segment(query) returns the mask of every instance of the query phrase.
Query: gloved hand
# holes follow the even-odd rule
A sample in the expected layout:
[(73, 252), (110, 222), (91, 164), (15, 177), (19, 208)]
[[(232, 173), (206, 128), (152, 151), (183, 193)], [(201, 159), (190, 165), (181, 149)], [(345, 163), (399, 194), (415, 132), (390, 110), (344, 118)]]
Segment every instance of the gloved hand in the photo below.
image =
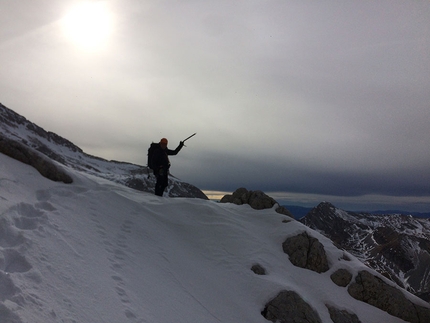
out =
[(179, 147), (182, 148), (184, 146), (184, 142), (182, 141), (180, 141)]

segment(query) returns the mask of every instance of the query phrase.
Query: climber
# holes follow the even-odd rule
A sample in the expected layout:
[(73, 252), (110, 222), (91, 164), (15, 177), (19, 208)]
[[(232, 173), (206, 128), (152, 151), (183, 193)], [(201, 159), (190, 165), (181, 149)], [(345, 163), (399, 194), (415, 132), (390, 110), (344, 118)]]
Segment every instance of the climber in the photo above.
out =
[(178, 146), (175, 150), (167, 149), (168, 141), (166, 138), (162, 138), (158, 144), (152, 144), (150, 149), (154, 150), (148, 154), (148, 165), (153, 171), (155, 176), (156, 176), (155, 195), (159, 196), (163, 196), (164, 191), (168, 185), (168, 174), (170, 166), (169, 155), (177, 155), (184, 145), (184, 141), (180, 141)]

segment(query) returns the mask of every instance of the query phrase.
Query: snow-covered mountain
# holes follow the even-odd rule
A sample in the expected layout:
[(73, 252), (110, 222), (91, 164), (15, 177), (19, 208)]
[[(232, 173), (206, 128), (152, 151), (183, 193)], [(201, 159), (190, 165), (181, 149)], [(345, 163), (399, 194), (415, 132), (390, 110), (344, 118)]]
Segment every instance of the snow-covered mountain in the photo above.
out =
[(341, 248), (346, 250), (361, 260), (365, 264), (383, 274), (411, 292), (427, 300), (430, 293), (430, 219), (418, 218), (409, 215), (393, 214), (380, 215), (365, 213), (348, 212), (338, 208), (327, 202), (323, 202), (313, 209), (299, 221), (330, 238)]
[[(117, 182), (141, 191), (154, 192), (155, 182), (155, 177), (152, 175), (148, 177), (148, 171), (147, 167), (137, 165), (118, 161), (110, 161), (87, 154), (74, 144), (68, 140), (52, 132), (47, 131), (18, 114), (0, 103), (0, 138), (4, 137), (17, 142), (39, 153), (43, 154), (59, 163), (80, 171)], [(204, 193), (196, 187), (188, 183), (179, 180), (173, 176), (170, 176), (169, 183), (166, 194), (173, 197), (192, 197), (208, 199)]]
[[(153, 323), (192, 322), (269, 322), (265, 317), (278, 322), (330, 322), (394, 323), (405, 322), (394, 309), (400, 307), (403, 313), (414, 313), (404, 318), (410, 322), (428, 323), (430, 309), (426, 303), (369, 269), (353, 256), (336, 248), (330, 240), (299, 222), (279, 213), (275, 209), (255, 210), (247, 205), (223, 204), (196, 198), (168, 198), (134, 190), (123, 185), (64, 166), (73, 179), (73, 183), (54, 182), (42, 176), (32, 167), (0, 153), (0, 323), (66, 323), (147, 322)], [(323, 250), (326, 257), (323, 272), (300, 267), (295, 261), (303, 252), (298, 237), (319, 245), (319, 260)], [(377, 298), (360, 297), (370, 290)], [(387, 290), (385, 296), (378, 296), (377, 291)], [(290, 256), (286, 254), (288, 247), (294, 251)], [(384, 299), (382, 304), (372, 303)], [(399, 305), (399, 298), (406, 302)]]
[[(40, 170), (0, 153), (0, 323), (159, 323), (184, 322), (227, 323), (246, 322), (373, 323), (430, 322), (430, 305), (401, 288), (382, 275), (366, 266), (351, 254), (337, 248), (330, 239), (286, 215), (276, 212), (278, 205), (262, 210), (255, 210), (249, 205), (224, 204), (202, 199), (160, 197), (125, 186), (122, 180), (126, 166), (114, 166), (95, 157), (87, 156), (66, 142), (58, 145), (50, 136), (43, 144), (52, 152), (47, 155), (56, 160), (60, 155), (65, 162), (54, 162), (59, 171), (69, 174), (70, 181), (53, 181), (41, 175)], [(28, 141), (25, 146), (32, 148), (37, 137), (22, 138), (30, 126), (18, 122), (19, 129), (6, 135)], [(80, 156), (85, 161), (79, 164), (72, 162)], [(85, 165), (90, 165), (98, 170), (87, 171)], [(16, 128), (15, 122), (7, 127)]]

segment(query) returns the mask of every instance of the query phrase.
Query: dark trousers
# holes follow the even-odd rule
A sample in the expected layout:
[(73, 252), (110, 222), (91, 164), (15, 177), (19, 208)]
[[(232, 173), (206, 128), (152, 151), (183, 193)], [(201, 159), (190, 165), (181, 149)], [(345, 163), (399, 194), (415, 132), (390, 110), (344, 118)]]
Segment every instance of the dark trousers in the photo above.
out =
[(168, 185), (168, 175), (166, 171), (165, 173), (156, 175), (156, 179), (157, 179), (155, 187), (155, 195), (159, 196), (163, 196), (163, 193), (165, 189)]

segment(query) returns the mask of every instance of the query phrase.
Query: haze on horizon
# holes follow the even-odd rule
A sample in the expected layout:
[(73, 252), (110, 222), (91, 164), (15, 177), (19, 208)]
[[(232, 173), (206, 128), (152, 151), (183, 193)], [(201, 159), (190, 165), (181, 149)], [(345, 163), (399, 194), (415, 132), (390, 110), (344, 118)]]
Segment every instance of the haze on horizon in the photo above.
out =
[(0, 102), (44, 128), (70, 140), (88, 153), (101, 157), (145, 165), (148, 143), (167, 137), (172, 149), (188, 135), (197, 132), (180, 154), (172, 158), (172, 174), (206, 191), (230, 192), (239, 187), (270, 192), (280, 202), (315, 205), (324, 199), (346, 209), (370, 209), (391, 208), (430, 212), (430, 132), (428, 126), (430, 119), (430, 4), (426, 1), (383, 0), (379, 1), (222, 1), (144, 2), (136, 0), (84, 1), (67, 0), (21, 1), (1, 0), (0, 15), (2, 26), (0, 33)]

